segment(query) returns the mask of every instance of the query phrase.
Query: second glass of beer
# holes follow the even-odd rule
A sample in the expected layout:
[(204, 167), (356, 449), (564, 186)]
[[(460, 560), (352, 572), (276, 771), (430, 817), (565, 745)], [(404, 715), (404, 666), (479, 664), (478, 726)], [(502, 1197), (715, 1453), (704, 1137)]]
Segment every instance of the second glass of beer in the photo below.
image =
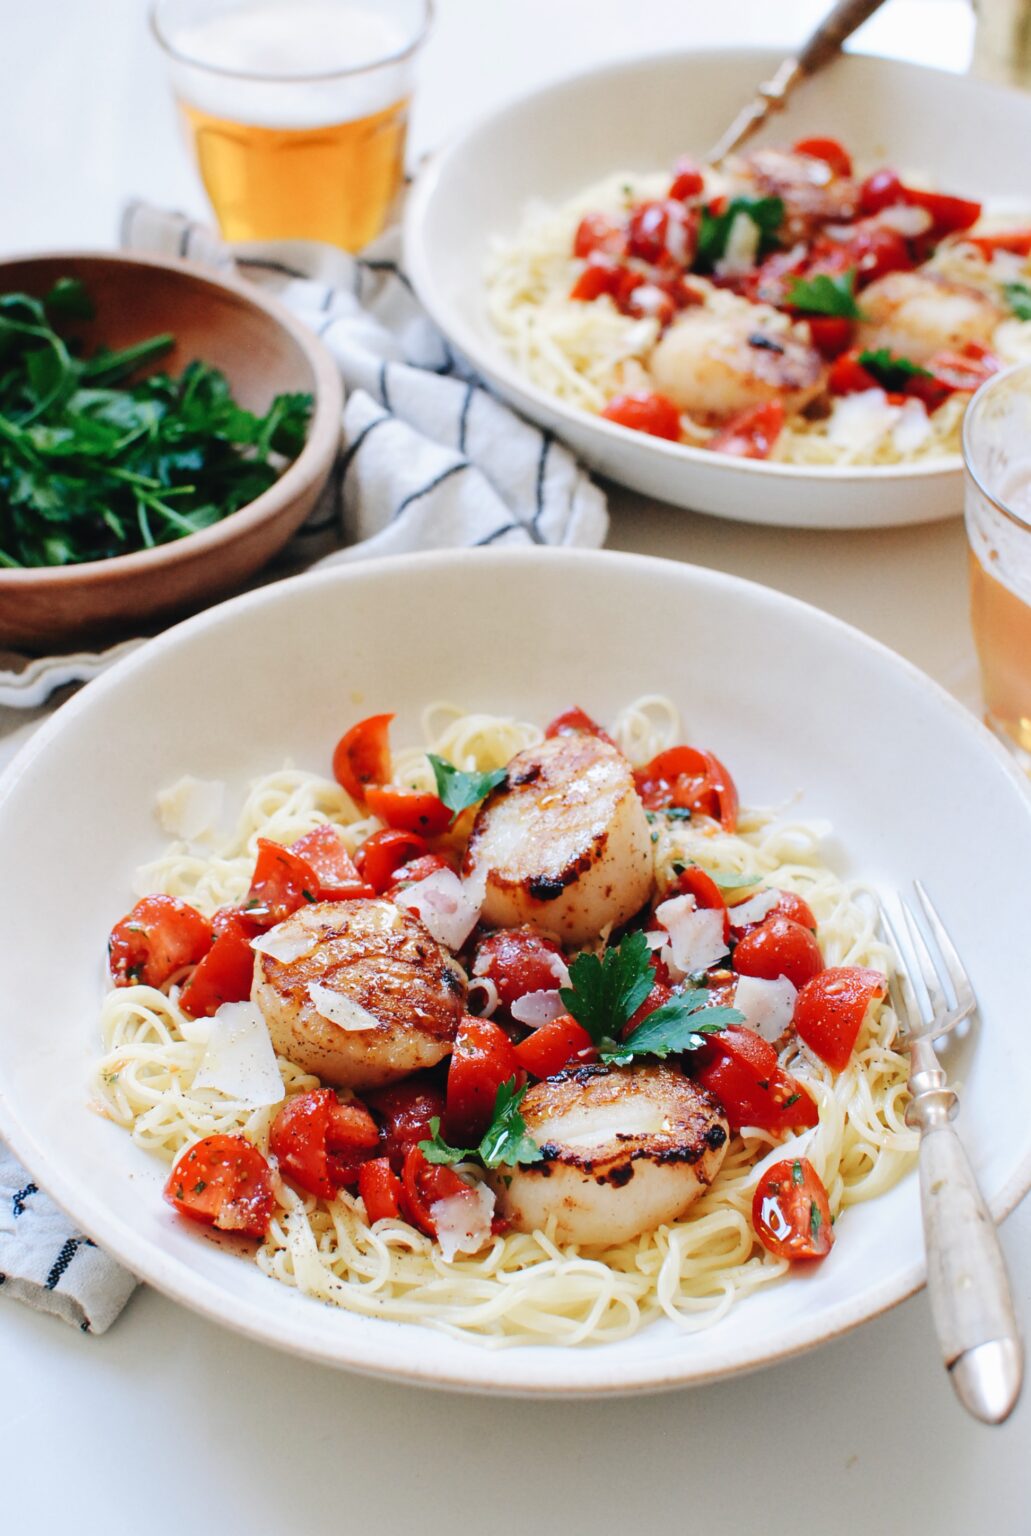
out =
[(170, 61), (173, 86), (202, 177), (223, 234), (229, 240), (314, 239), (357, 251), (375, 237), (390, 217), (403, 179), (406, 131), (416, 58), (430, 21), (430, 0), (156, 0), (152, 13), (154, 31)]

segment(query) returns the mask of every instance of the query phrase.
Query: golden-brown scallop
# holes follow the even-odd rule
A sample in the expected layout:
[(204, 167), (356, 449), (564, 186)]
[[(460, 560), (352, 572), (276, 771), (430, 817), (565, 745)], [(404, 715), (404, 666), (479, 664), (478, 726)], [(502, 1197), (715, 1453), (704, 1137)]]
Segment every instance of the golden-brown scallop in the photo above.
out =
[(922, 364), (941, 351), (957, 349), (970, 342), (989, 345), (996, 328), (1007, 315), (996, 301), (979, 288), (930, 272), (892, 272), (870, 284), (862, 293), (861, 302), (864, 318), (858, 327), (855, 345), (864, 350), (886, 349)]
[(508, 765), (506, 780), (488, 797), (477, 814), (466, 853), (465, 873), (478, 898), (482, 886), (482, 916), (488, 926), (507, 928), (528, 924), (573, 946), (595, 938), (608, 924), (619, 925), (639, 910), (650, 897), (654, 880), (654, 860), (648, 825), (628, 761), (614, 746), (590, 734), (558, 735), (516, 755)]
[(293, 914), (264, 938), (286, 959), (257, 952), (251, 998), (264, 1015), (275, 1050), (330, 1085), (364, 1088), (388, 1083), (435, 1064), (450, 1053), (464, 1009), (466, 980), (445, 949), (432, 938), (418, 918), (400, 911), (390, 900), (362, 899), (311, 905)]
[(829, 222), (848, 222), (857, 215), (859, 204), (859, 186), (853, 179), (834, 174), (827, 163), (815, 157), (771, 147), (754, 150), (733, 167), (744, 179), (748, 190), (765, 197), (778, 197), (784, 205), (784, 221), (781, 232), (784, 242), (809, 239), (820, 225)]
[(742, 300), (738, 307), (725, 302), (719, 309), (686, 309), (664, 334), (649, 357), (648, 368), (657, 389), (683, 410), (703, 421), (717, 422), (752, 407), (780, 399), (789, 415), (799, 412), (822, 392), (826, 373), (825, 363), (810, 341), (807, 330), (787, 324), (770, 309)]
[(670, 1064), (651, 1063), (645, 1065), (580, 1067), (531, 1086), (520, 1107), (528, 1132), (545, 1154), (542, 1162), (503, 1169), (493, 1179), (499, 1210), (521, 1232), (542, 1229), (554, 1215), (557, 1241), (591, 1245), (615, 1245), (680, 1217), (714, 1180), (725, 1154), (729, 1128), (722, 1111), (708, 1094)]

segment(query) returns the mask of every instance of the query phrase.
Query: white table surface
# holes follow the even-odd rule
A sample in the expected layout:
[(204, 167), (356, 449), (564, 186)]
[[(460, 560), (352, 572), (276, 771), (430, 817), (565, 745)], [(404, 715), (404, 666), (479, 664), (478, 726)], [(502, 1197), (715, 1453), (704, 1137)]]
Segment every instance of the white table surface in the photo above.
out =
[[(1031, 1399), (999, 1430), (976, 1426), (959, 1411), (939, 1364), (924, 1295), (833, 1345), (765, 1373), (701, 1391), (618, 1403), (544, 1404), (447, 1396), (336, 1374), (254, 1346), (141, 1289), (110, 1334), (94, 1339), (0, 1298), (0, 1523), (11, 1533), (147, 1532), (374, 1533), (429, 1536), (474, 1527), (501, 1536), (670, 1530), (856, 1536), (982, 1531), (1011, 1536), (1031, 1530), (1027, 1444)], [(0, 119), (5, 147), (0, 183), (0, 249), (21, 250), (111, 243), (119, 204), (131, 193), (199, 211), (204, 203), (176, 135), (160, 63), (145, 31), (142, 0), (40, 0), (6, 8), (0, 66)], [(960, 524), (878, 533), (800, 533), (718, 522), (614, 492), (612, 544), (715, 566), (768, 583), (827, 608), (896, 647), (976, 708), (977, 682), (966, 614), (963, 538)], [(417, 152), (507, 95), (596, 62), (688, 43), (789, 42), (818, 16), (819, 0), (438, 0), (440, 23), (428, 50), (414, 131)], [(865, 47), (951, 68), (966, 67), (973, 25), (965, 0), (893, 0), (862, 34)], [(1031, 1206), (1008, 1221), (1003, 1233), (1023, 1317), (1031, 1313)]]

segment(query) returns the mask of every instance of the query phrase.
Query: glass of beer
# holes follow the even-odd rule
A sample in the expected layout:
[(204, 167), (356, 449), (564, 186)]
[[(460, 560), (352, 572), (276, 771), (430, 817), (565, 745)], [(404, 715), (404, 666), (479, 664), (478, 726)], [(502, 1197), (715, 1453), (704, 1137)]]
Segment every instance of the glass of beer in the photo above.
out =
[(1031, 362), (998, 374), (981, 387), (967, 409), (962, 436), (966, 470), (965, 513), (969, 547), (972, 624), (981, 667), (987, 723), (1016, 754), (1024, 767), (1031, 771)]
[(405, 140), (415, 61), (431, 20), (431, 0), (156, 0), (151, 13), (154, 32), (169, 59), (173, 87), (203, 182), (224, 235), (228, 240), (313, 239), (356, 251), (375, 237), (390, 218), (403, 180)]

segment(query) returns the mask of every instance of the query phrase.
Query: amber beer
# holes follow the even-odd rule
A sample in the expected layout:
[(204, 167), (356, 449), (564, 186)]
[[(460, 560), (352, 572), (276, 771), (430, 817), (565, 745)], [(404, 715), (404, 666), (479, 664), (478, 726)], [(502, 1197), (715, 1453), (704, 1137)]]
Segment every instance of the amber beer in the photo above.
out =
[(200, 173), (223, 234), (230, 240), (315, 239), (356, 251), (378, 234), (391, 215), (402, 182), (412, 62), (427, 19), (427, 0), (230, 0), (205, 8), (196, 0), (168, 0), (155, 10), (155, 27), (171, 58), (173, 86)]

